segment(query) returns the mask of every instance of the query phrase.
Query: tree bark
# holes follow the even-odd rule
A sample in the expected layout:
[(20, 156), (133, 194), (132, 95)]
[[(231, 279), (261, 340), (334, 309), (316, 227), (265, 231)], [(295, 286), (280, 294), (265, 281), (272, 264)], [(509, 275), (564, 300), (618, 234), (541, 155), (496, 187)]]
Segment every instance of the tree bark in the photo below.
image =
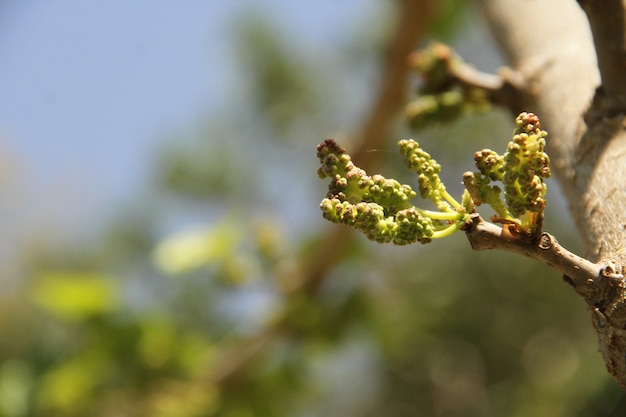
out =
[(547, 147), (553, 161), (553, 169), (562, 186), (584, 244), (587, 259), (602, 265), (607, 272), (589, 284), (594, 287), (574, 286), (578, 293), (585, 298), (592, 311), (592, 321), (599, 337), (600, 349), (608, 369), (622, 388), (626, 390), (626, 285), (623, 278), (625, 261), (626, 217), (626, 0), (554, 0), (548, 1), (476, 0), (512, 68), (522, 74), (524, 88), (520, 95), (518, 106), (539, 115), (544, 128), (550, 132)]

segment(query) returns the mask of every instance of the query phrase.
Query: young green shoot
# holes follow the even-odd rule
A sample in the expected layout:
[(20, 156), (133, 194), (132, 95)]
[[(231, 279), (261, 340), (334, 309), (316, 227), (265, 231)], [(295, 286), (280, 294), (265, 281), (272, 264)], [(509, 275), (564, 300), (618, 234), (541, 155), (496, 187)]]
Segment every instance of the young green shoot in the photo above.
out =
[[(536, 236), (541, 233), (543, 214), (546, 203), (545, 197), (547, 190), (545, 181), (550, 175), (549, 158), (545, 151), (547, 132), (541, 129), (539, 118), (535, 114), (523, 112), (516, 117), (517, 126), (504, 154), (500, 155), (488, 149), (475, 153), (474, 158), (479, 172), (464, 174), (464, 183), (477, 206), (483, 203), (489, 204), (497, 214), (491, 219), (496, 222), (513, 224), (519, 233), (529, 236)], [(502, 198), (502, 190), (499, 186), (490, 184), (497, 181), (501, 182), (504, 188), (504, 202)]]
[[(353, 227), (362, 232), (370, 239), (382, 243), (392, 242), (399, 245), (403, 245), (416, 242), (427, 243), (433, 239), (446, 237), (460, 229), (467, 220), (472, 207), (465, 207), (449, 194), (439, 177), (440, 165), (413, 140), (403, 140), (399, 142), (400, 151), (407, 166), (417, 173), (420, 195), (433, 201), (439, 211), (424, 209), (413, 205), (411, 201), (417, 194), (412, 188), (393, 179), (387, 179), (380, 175), (368, 176), (365, 171), (355, 166), (350, 157), (334, 140), (328, 139), (317, 146), (317, 155), (320, 160), (321, 165), (318, 171), (319, 178), (330, 178), (327, 197), (323, 199), (320, 205), (325, 219), (336, 223), (340, 223)], [(474, 205), (469, 199), (465, 199), (469, 204)]]
[(327, 139), (316, 148), (321, 165), (318, 172), (319, 177), (330, 179), (327, 195), (320, 204), (325, 219), (350, 226), (365, 234), (369, 239), (382, 243), (408, 244), (416, 242), (428, 243), (433, 239), (446, 237), (459, 230), (468, 222), (477, 205), (488, 204), (496, 211), (491, 221), (502, 223), (522, 237), (536, 238), (541, 232), (547, 187), (544, 180), (550, 176), (549, 158), (544, 149), (547, 132), (541, 129), (538, 117), (532, 113), (521, 113), (516, 119), (517, 126), (512, 139), (503, 155), (487, 149), (475, 153), (474, 158), (478, 172), (463, 174), (463, 182), (466, 188), (460, 203), (450, 195), (439, 177), (441, 166), (412, 139), (401, 140), (398, 144), (403, 159), (407, 167), (416, 173), (420, 196), (433, 202), (438, 210), (430, 210), (415, 206), (412, 201), (417, 195), (411, 186), (379, 175), (370, 176), (354, 164), (350, 156), (333, 139)]

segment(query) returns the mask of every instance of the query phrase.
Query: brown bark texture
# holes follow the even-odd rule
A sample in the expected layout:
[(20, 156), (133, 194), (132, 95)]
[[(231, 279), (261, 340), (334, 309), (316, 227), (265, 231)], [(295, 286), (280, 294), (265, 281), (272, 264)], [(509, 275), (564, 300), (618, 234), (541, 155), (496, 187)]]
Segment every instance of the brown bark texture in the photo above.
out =
[(585, 257), (598, 266), (598, 275), (589, 279), (574, 279), (568, 280), (589, 305), (592, 313), (592, 322), (599, 336), (599, 348), (608, 369), (622, 388), (626, 390), (626, 284), (623, 277), (626, 261), (626, 0), (530, 0), (522, 2), (513, 0), (476, 0), (511, 67), (524, 80), (513, 110), (523, 109), (540, 115), (543, 125), (550, 133), (548, 151), (552, 158), (552, 166), (567, 198), (585, 248)]

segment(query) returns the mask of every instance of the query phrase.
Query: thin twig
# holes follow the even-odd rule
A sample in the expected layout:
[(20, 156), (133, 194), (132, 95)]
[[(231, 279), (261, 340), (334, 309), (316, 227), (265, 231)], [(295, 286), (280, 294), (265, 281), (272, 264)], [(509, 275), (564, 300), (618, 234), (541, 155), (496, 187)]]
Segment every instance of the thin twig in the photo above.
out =
[(527, 88), (524, 76), (519, 72), (508, 67), (504, 67), (499, 70), (497, 75), (480, 71), (466, 63), (461, 63), (450, 68), (450, 74), (453, 79), (464, 88), (477, 88), (486, 92), (488, 100), (493, 104), (503, 106), (509, 109), (515, 114), (524, 109), (520, 109), (519, 98), (522, 91)]
[(611, 273), (605, 265), (594, 263), (573, 253), (561, 246), (555, 238), (548, 233), (544, 232), (536, 239), (530, 242), (520, 238), (506, 228), (502, 228), (492, 223), (485, 221), (477, 214), (472, 214), (471, 221), (464, 229), (473, 249), (477, 251), (496, 249), (502, 250), (526, 256), (559, 271), (576, 290), (580, 294), (589, 300), (595, 298), (604, 285), (604, 278), (612, 278), (618, 280), (624, 278)]
[[(406, 103), (405, 99), (410, 72), (407, 58), (418, 42), (425, 34), (432, 16), (435, 2), (431, 0), (403, 0), (397, 5), (398, 20), (395, 31), (390, 38), (385, 53), (381, 83), (370, 110), (362, 125), (358, 144), (353, 153), (358, 156), (358, 165), (365, 170), (373, 170), (380, 162), (377, 154), (365, 151), (369, 149), (381, 148), (388, 140), (396, 118)], [(352, 230), (347, 227), (333, 227), (317, 252), (310, 257), (302, 282), (309, 292), (314, 293), (324, 280), (330, 270), (342, 257), (353, 238)]]
[[(406, 58), (426, 31), (432, 16), (434, 0), (402, 0), (398, 6), (398, 20), (394, 32), (389, 40), (381, 76), (381, 84), (374, 99), (370, 112), (364, 120), (360, 136), (360, 142), (356, 152), (364, 156), (358, 162), (364, 167), (373, 168), (378, 162), (371, 153), (361, 152), (368, 149), (380, 147), (389, 137), (395, 118), (404, 104), (409, 74)], [(333, 267), (341, 260), (353, 237), (352, 229), (345, 227), (333, 227), (320, 239), (323, 243), (305, 259), (301, 260), (302, 276), (294, 277), (301, 285), (292, 291), (300, 291), (313, 298)], [(225, 353), (221, 361), (224, 365), (213, 369), (208, 376), (212, 383), (222, 386), (242, 375), (254, 359), (281, 337), (290, 337), (289, 329), (282, 326), (287, 318), (278, 314), (277, 322), (263, 330), (258, 334), (245, 341), (236, 349)]]

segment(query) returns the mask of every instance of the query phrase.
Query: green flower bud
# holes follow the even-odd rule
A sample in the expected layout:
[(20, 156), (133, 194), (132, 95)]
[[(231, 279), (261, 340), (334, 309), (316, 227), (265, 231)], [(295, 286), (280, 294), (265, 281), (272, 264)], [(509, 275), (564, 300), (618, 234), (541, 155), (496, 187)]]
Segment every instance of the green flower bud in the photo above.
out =
[(426, 243), (430, 242), (434, 233), (433, 222), (430, 218), (421, 215), (419, 211), (414, 208), (399, 211), (396, 217), (396, 221), (398, 226), (393, 242), (399, 245), (404, 245), (416, 242)]

